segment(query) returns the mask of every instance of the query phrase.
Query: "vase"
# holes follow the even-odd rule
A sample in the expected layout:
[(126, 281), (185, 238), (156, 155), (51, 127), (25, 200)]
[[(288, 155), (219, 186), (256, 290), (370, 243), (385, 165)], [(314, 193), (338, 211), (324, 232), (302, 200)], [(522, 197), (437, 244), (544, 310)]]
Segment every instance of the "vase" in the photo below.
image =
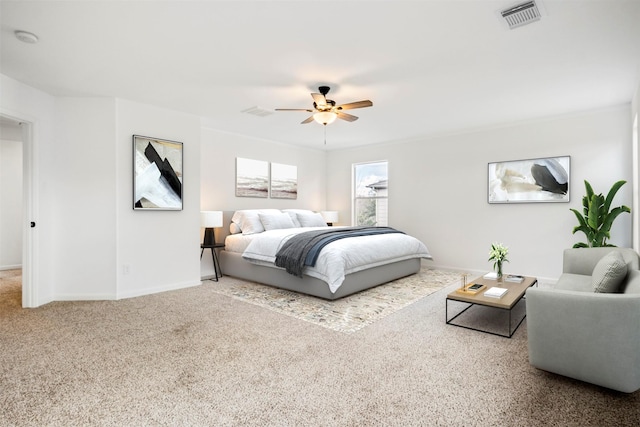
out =
[(502, 280), (503, 275), (502, 268), (502, 263), (501, 261), (497, 261), (496, 264), (496, 269), (497, 281), (501, 282)]

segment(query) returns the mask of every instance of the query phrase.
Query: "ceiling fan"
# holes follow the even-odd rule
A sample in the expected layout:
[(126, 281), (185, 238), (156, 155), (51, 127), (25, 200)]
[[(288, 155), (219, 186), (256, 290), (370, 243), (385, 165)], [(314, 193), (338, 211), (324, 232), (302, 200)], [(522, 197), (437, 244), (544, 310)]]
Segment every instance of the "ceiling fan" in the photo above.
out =
[(329, 86), (321, 86), (318, 88), (320, 93), (311, 93), (313, 100), (313, 109), (274, 109), (277, 111), (306, 111), (314, 114), (309, 117), (300, 123), (303, 124), (309, 123), (315, 121), (326, 126), (339, 118), (346, 121), (353, 122), (359, 117), (343, 112), (343, 110), (370, 107), (374, 104), (369, 100), (365, 100), (338, 105), (332, 100), (325, 98), (330, 90)]

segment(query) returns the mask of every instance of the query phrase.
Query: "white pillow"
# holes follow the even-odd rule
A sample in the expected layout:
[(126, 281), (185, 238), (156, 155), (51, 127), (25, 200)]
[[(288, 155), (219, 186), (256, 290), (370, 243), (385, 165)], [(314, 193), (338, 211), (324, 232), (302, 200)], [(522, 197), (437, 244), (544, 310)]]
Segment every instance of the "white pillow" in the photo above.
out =
[(265, 231), (258, 215), (260, 213), (279, 213), (280, 211), (276, 209), (257, 209), (253, 210), (240, 210), (235, 212), (232, 218), (232, 222), (236, 223), (242, 231), (242, 234), (246, 235), (259, 233)]
[(295, 228), (296, 227), (301, 227), (301, 225), (297, 217), (297, 214), (294, 212), (286, 212), (290, 217)]
[(314, 214), (314, 212), (310, 210), (306, 209), (283, 209), (282, 211), (287, 213), (290, 215), (293, 222), (296, 227), (302, 227), (297, 216), (298, 213), (312, 215), (310, 214)]
[(319, 213), (296, 213), (298, 219), (302, 227), (325, 227), (328, 225), (323, 218)]
[(275, 213), (271, 214), (259, 213), (258, 215), (263, 226), (265, 230), (267, 230), (293, 228), (294, 226), (290, 216), (286, 213)]
[(230, 234), (238, 234), (242, 232), (242, 231), (238, 225), (237, 223), (231, 222), (229, 228)]

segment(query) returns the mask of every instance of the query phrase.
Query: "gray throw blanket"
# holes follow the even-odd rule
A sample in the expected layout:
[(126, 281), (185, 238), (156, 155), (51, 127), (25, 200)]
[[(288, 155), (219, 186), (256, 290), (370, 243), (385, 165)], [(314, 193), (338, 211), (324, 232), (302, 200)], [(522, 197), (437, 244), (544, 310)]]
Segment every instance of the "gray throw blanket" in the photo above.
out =
[(326, 230), (315, 230), (301, 233), (294, 236), (287, 240), (279, 250), (276, 255), (275, 265), (282, 268), (285, 268), (287, 272), (298, 277), (302, 277), (302, 271), (305, 266), (314, 266), (322, 248), (332, 242), (344, 238), (370, 235), (396, 233), (403, 233), (390, 227), (352, 227)]

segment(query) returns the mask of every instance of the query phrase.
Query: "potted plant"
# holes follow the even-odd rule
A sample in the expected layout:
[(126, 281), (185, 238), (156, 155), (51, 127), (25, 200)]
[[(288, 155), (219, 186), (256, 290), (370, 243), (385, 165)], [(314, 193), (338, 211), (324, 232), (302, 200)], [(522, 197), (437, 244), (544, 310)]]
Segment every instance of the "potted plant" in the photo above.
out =
[(610, 230), (615, 219), (621, 214), (625, 212), (630, 213), (630, 208), (623, 205), (610, 209), (611, 203), (617, 192), (626, 182), (623, 180), (616, 182), (609, 191), (606, 198), (601, 194), (595, 194), (589, 182), (585, 180), (586, 195), (582, 198), (583, 204), (583, 215), (575, 209), (570, 209), (575, 215), (579, 223), (573, 230), (573, 234), (581, 230), (587, 236), (587, 242), (581, 242), (574, 244), (573, 248), (602, 247), (609, 247), (616, 246), (606, 242), (610, 237)]
[(503, 273), (503, 263), (508, 261), (507, 257), (508, 253), (508, 248), (501, 243), (493, 243), (491, 246), (490, 256), (488, 261), (494, 261), (494, 270), (496, 271), (497, 279), (501, 280)]

